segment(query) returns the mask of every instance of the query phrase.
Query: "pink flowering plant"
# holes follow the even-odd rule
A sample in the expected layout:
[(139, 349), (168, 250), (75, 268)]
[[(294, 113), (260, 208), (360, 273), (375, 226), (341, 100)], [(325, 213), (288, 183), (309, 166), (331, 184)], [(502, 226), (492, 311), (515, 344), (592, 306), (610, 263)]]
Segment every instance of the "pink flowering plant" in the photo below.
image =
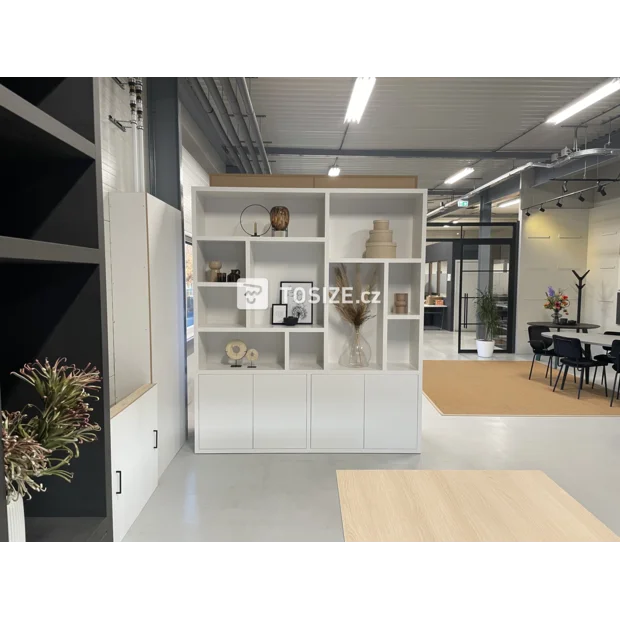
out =
[(52, 366), (47, 359), (42, 363), (38, 361), (26, 365), (17, 373), (11, 373), (32, 386), (39, 398), (38, 402), (26, 405), (22, 411), (16, 412), (2, 411), (2, 437), (4, 453), (4, 466), (7, 501), (14, 499), (19, 495), (30, 498), (30, 491), (44, 491), (44, 487), (38, 479), (44, 476), (55, 475), (70, 483), (73, 475), (67, 468), (73, 458), (79, 457), (79, 446), (96, 440), (100, 427), (89, 419), (92, 409), (89, 401), (98, 400), (95, 393), (99, 390), (100, 372), (89, 365), (82, 370), (73, 365), (64, 365), (65, 359), (61, 357)]

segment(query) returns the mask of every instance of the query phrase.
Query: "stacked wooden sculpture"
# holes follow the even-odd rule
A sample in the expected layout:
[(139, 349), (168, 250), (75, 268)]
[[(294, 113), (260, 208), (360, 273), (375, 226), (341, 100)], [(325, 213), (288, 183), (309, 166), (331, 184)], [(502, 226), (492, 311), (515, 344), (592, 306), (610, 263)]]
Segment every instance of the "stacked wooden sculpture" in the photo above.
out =
[(396, 258), (396, 250), (397, 244), (392, 239), (393, 231), (389, 229), (389, 220), (373, 220), (373, 230), (369, 231), (369, 238), (366, 242), (365, 258)]
[(394, 310), (393, 310), (395, 314), (408, 314), (408, 293), (395, 293), (394, 296)]

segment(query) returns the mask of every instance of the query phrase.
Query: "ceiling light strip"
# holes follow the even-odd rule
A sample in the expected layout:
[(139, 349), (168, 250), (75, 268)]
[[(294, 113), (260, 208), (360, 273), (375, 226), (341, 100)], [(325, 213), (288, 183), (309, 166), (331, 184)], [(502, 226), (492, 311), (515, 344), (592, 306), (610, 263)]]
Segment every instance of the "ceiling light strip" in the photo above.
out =
[(620, 90), (620, 78), (615, 78), (598, 87), (589, 93), (549, 117), (546, 122), (557, 125), (563, 121), (619, 90)]
[(474, 172), (474, 168), (466, 167), (456, 173), (445, 180), (444, 183), (447, 185), (451, 185), (464, 178), (468, 176)]
[(375, 85), (376, 77), (358, 77), (355, 82), (351, 95), (344, 121), (346, 123), (359, 123), (362, 117), (370, 97)]

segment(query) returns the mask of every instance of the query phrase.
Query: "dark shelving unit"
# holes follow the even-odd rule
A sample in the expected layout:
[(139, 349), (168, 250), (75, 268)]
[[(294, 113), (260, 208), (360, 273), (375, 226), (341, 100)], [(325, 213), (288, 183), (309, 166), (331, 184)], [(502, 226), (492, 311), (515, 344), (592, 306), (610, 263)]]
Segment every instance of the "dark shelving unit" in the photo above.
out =
[[(98, 96), (95, 80), (87, 78), (0, 78), (0, 180), (4, 189), (0, 214), (0, 281), (3, 293), (0, 309), (0, 397), (3, 409), (18, 410), (34, 398), (32, 389), (9, 374), (30, 361), (63, 357), (81, 367), (91, 362), (103, 373), (100, 400), (94, 403), (92, 418), (103, 427), (96, 442), (81, 446), (80, 457), (72, 462), (73, 480), (70, 484), (53, 477), (44, 479), (48, 490), (25, 502), (27, 541), (112, 541), (110, 467), (110, 423), (109, 419), (105, 261), (98, 138), (99, 131)], [(6, 517), (4, 509), (0, 521), (0, 540), (7, 540)]]

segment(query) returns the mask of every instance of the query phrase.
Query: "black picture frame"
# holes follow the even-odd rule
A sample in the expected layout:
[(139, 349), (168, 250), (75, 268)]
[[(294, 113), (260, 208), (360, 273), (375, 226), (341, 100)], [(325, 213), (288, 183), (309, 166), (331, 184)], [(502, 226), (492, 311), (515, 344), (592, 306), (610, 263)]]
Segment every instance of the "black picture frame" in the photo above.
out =
[[(292, 288), (297, 288), (301, 286), (308, 289), (308, 293), (311, 288), (315, 285), (312, 281), (280, 281), (280, 303), (287, 305), (287, 316), (294, 316), (287, 300), (284, 299), (283, 285)], [(306, 316), (298, 321), (298, 325), (313, 325), (313, 309), (314, 305), (309, 302), (309, 293), (303, 306), (306, 308)]]
[(276, 304), (272, 304), (271, 319), (271, 324), (274, 325), (283, 325), (284, 323), (283, 321), (278, 323), (277, 324), (274, 320), (274, 311), (276, 307), (284, 307), (285, 309), (284, 315), (286, 318), (288, 308), (286, 304), (278, 303)]

